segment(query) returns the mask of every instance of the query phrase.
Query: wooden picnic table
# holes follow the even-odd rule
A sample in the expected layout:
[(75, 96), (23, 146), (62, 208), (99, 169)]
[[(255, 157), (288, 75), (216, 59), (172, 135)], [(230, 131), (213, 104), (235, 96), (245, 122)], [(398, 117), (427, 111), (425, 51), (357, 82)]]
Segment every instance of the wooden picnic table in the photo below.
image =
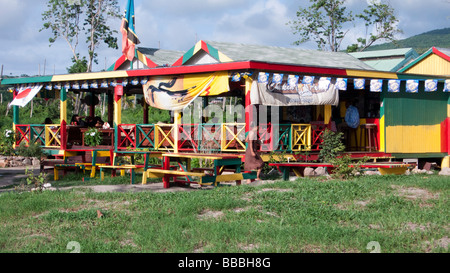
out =
[[(283, 180), (289, 180), (289, 174), (292, 169), (297, 176), (303, 176), (303, 172), (306, 167), (310, 167), (314, 168), (319, 167), (324, 167), (329, 174), (336, 166), (330, 163), (306, 162), (282, 162), (280, 163), (269, 163), (269, 166), (273, 166), (279, 168), (283, 175)], [(361, 168), (371, 168), (378, 169), (382, 175), (390, 174), (404, 174), (407, 169), (415, 166), (415, 164), (406, 163), (400, 162), (374, 162), (372, 163), (365, 163), (360, 165)], [(356, 165), (351, 164), (350, 167), (354, 167)]]
[[(241, 173), (241, 162), (243, 155), (219, 154), (182, 153), (162, 153), (163, 161), (163, 165), (161, 169), (149, 168), (147, 173), (143, 177), (143, 182), (145, 185), (147, 177), (162, 177), (165, 189), (170, 187), (170, 178), (174, 176), (174, 182), (187, 183), (211, 184), (218, 185), (218, 183), (225, 181), (232, 181), (236, 180), (239, 185), (242, 179), (252, 179), (254, 175), (253, 173)], [(214, 161), (214, 172), (211, 176), (202, 172), (194, 172), (191, 168), (191, 160), (195, 158), (200, 159), (209, 159)], [(231, 167), (235, 168), (235, 173), (231, 174), (221, 175), (225, 167)], [(176, 161), (181, 170), (171, 170), (171, 161)], [(187, 181), (175, 180), (178, 176), (183, 176), (187, 178)], [(195, 181), (190, 177), (200, 177), (200, 182)]]

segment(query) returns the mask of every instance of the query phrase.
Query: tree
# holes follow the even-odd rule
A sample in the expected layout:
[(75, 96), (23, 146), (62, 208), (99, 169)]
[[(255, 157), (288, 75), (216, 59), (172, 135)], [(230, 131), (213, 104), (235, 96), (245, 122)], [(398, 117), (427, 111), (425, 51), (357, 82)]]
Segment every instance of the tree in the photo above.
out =
[(298, 34), (301, 38), (293, 44), (298, 45), (307, 41), (314, 40), (320, 50), (340, 51), (339, 50), (341, 43), (348, 31), (348, 30), (344, 32), (343, 27), (345, 23), (354, 21), (354, 18), (351, 12), (347, 12), (344, 6), (345, 0), (309, 0), (313, 4), (308, 8), (300, 8), (296, 15), (298, 20), (287, 23), (292, 25), (292, 27), (294, 34)]
[(300, 8), (297, 14), (297, 20), (287, 23), (290, 24), (294, 34), (301, 37), (294, 44), (298, 45), (311, 40), (315, 41), (320, 50), (327, 50), (336, 52), (341, 50), (341, 44), (347, 33), (353, 28), (349, 27), (356, 23), (356, 19), (362, 20), (366, 28), (366, 34), (370, 27), (374, 27), (374, 31), (370, 33), (369, 38), (358, 38), (356, 42), (347, 48), (348, 51), (362, 51), (377, 41), (383, 39), (394, 41), (394, 35), (402, 31), (397, 28), (398, 21), (394, 14), (394, 10), (389, 4), (385, 4), (380, 1), (372, 1), (362, 13), (354, 16), (351, 11), (347, 11), (345, 5), (346, 0), (309, 0), (313, 4), (307, 8)]
[(111, 48), (118, 49), (117, 38), (113, 35), (119, 31), (109, 29), (108, 20), (120, 18), (119, 9), (117, 0), (48, 0), (47, 5), (47, 10), (41, 15), (44, 22), (42, 30), (48, 29), (52, 31), (52, 37), (49, 38), (50, 46), (59, 38), (64, 38), (72, 51), (74, 64), (78, 63), (80, 56), (77, 48), (80, 36), (82, 34), (86, 35), (87, 55), (87, 61), (86, 72), (91, 72), (93, 63), (98, 61), (96, 51), (102, 42)]
[(120, 18), (119, 9), (117, 0), (85, 0), (86, 9), (86, 17), (84, 24), (86, 32), (88, 48), (88, 60), (87, 67), (88, 71), (91, 71), (93, 62), (97, 63), (97, 57), (96, 50), (103, 41), (109, 48), (118, 49), (117, 38), (113, 35), (119, 32), (116, 30), (111, 30), (107, 23), (108, 23), (108, 19)]
[(362, 51), (371, 46), (375, 42), (382, 39), (394, 42), (396, 41), (395, 34), (403, 32), (396, 27), (399, 21), (394, 14), (394, 9), (388, 4), (384, 4), (380, 2), (372, 1), (370, 5), (365, 9), (362, 14), (357, 15), (357, 17), (362, 19), (365, 23), (366, 29), (366, 33), (369, 28), (373, 27), (374, 31), (369, 34), (369, 39), (360, 37), (357, 40), (358, 43), (348, 47), (347, 50), (348, 52), (357, 51)]
[(42, 19), (44, 22), (43, 27), (40, 31), (48, 29), (52, 31), (52, 37), (49, 38), (50, 46), (60, 37), (65, 39), (72, 52), (74, 60), (78, 62), (78, 56), (77, 49), (80, 31), (80, 17), (83, 11), (84, 1), (74, 2), (76, 1), (56, 0), (49, 0), (47, 3), (47, 10), (42, 15)]

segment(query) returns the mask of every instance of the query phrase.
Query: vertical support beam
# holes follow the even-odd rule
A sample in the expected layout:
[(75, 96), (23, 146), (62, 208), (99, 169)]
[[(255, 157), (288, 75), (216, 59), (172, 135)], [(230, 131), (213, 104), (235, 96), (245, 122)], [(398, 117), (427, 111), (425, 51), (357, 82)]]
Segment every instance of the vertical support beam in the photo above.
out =
[(178, 153), (179, 132), (179, 126), (181, 123), (181, 110), (175, 110), (174, 113), (174, 131), (173, 129), (174, 135), (174, 152), (177, 153)]
[(329, 124), (331, 119), (332, 113), (332, 105), (325, 105), (324, 108), (324, 124)]
[(148, 106), (147, 102), (144, 101), (143, 110), (143, 124), (148, 124), (149, 112), (149, 104)]
[(245, 127), (245, 131), (246, 133), (250, 131), (250, 124), (253, 119), (254, 112), (253, 111), (253, 106), (252, 108), (250, 93), (251, 93), (252, 79), (249, 77), (248, 76), (245, 80), (245, 123), (246, 123)]
[(110, 88), (107, 92), (108, 110), (108, 123), (111, 125), (115, 124), (114, 123), (114, 90), (113, 92)]
[(122, 85), (117, 85), (114, 89), (114, 118), (113, 123), (115, 135), (114, 142), (114, 152), (115, 150), (114, 156), (113, 165), (115, 165), (116, 153), (120, 137), (118, 130), (118, 125), (121, 124), (121, 109), (122, 105), (123, 87)]
[(67, 131), (66, 127), (67, 123), (67, 94), (66, 90), (63, 86), (60, 92), (60, 122), (61, 130), (60, 128), (61, 144), (61, 150), (66, 150), (67, 146)]
[(92, 90), (91, 93), (90, 99), (91, 99), (89, 110), (90, 111), (89, 114), (91, 118), (95, 117), (95, 103), (94, 105), (95, 99), (95, 94)]
[(385, 115), (385, 105), (386, 101), (385, 99), (385, 95), (387, 91), (387, 84), (383, 84), (382, 88), (382, 92), (380, 95), (380, 109), (379, 130), (379, 152), (386, 152), (386, 134)]
[[(164, 158), (163, 156), (163, 169), (165, 170), (169, 170), (170, 168), (170, 157), (165, 156)], [(163, 179), (163, 187), (165, 188), (169, 188), (170, 186), (170, 176), (168, 174), (164, 174)]]
[[(15, 134), (16, 131), (16, 125), (19, 124), (19, 106), (13, 106), (13, 124), (12, 129)], [(14, 88), (13, 93), (13, 98), (14, 100), (18, 93), (17, 89)], [(14, 141), (13, 146), (13, 148), (16, 148), (16, 141)]]

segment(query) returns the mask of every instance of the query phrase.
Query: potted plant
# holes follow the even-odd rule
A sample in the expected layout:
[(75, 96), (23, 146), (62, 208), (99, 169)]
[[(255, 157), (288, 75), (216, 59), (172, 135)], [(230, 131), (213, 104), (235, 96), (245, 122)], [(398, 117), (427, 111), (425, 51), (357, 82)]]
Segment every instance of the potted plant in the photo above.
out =
[(97, 146), (101, 144), (102, 138), (98, 129), (96, 128), (91, 128), (85, 132), (84, 139), (84, 141), (87, 146)]

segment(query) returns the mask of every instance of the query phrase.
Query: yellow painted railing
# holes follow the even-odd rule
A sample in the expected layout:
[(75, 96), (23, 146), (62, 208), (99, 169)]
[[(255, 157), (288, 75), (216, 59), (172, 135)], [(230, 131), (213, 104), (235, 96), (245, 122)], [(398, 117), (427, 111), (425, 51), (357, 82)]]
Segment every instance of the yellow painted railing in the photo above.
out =
[(294, 151), (307, 151), (311, 149), (311, 133), (312, 133), (310, 124), (292, 124), (291, 127), (291, 150)]
[(222, 124), (222, 128), (221, 151), (246, 151), (245, 138), (245, 123), (224, 123)]
[(60, 124), (49, 124), (45, 125), (45, 147), (53, 148), (57, 148), (61, 147), (61, 133), (60, 135), (61, 128)]
[(173, 135), (176, 132), (173, 132), (175, 128), (175, 124), (155, 124), (155, 150), (174, 150), (175, 148), (175, 141)]

